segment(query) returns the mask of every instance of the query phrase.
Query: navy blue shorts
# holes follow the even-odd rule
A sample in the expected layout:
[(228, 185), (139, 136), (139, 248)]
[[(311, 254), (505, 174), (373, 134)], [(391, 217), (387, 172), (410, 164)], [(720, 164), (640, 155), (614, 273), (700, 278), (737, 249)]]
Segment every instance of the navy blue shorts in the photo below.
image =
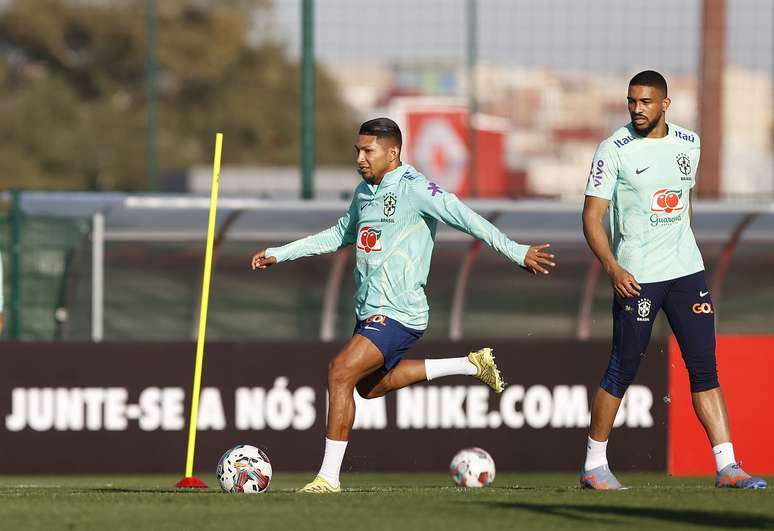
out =
[(395, 367), (403, 357), (404, 353), (423, 335), (424, 331), (407, 327), (395, 320), (382, 315), (375, 315), (357, 323), (354, 328), (353, 335), (358, 334), (369, 339), (380, 351), (384, 358), (384, 372), (388, 371)]
[(718, 387), (715, 351), (715, 335), (714, 308), (706, 282), (704, 270), (693, 274), (662, 282), (642, 283), (639, 297), (622, 298), (615, 294), (612, 308), (613, 320), (613, 341), (610, 362), (600, 385), (609, 393), (621, 398), (633, 380), (650, 339), (654, 320), (659, 310), (663, 309), (680, 347), (685, 364), (688, 369), (692, 392), (701, 392)]
[(357, 323), (352, 334), (358, 334), (369, 339), (380, 351), (384, 358), (384, 365), (362, 379), (356, 386), (357, 391), (363, 398), (368, 398), (370, 392), (384, 377), (390, 371), (400, 362), (405, 352), (424, 334), (424, 330), (420, 330), (409, 328), (394, 320), (382, 315), (375, 315)]

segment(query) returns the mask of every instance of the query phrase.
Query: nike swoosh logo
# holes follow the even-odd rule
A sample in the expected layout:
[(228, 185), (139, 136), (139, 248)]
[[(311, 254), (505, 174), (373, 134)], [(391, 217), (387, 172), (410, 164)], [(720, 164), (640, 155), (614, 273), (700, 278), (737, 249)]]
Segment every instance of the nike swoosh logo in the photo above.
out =
[(372, 330), (376, 331), (380, 331), (380, 329), (368, 326), (364, 326), (364, 329)]
[(642, 170), (638, 169), (635, 170), (635, 173), (639, 175), (640, 174), (644, 172), (650, 168), (648, 167), (647, 167), (643, 169)]
[(710, 291), (700, 291), (699, 293), (700, 297), (702, 297), (706, 296), (709, 292)]

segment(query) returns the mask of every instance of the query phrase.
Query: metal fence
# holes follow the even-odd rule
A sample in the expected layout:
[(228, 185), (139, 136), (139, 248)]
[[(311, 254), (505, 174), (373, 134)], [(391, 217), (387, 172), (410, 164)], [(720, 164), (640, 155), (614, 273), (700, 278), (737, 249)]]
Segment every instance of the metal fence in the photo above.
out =
[[(28, 193), (20, 195), (16, 231), (0, 230), (0, 236), (17, 232), (18, 242), (0, 241), (3, 246), (17, 251), (4, 254), (7, 289), (8, 335), (21, 339), (184, 340), (196, 337), (208, 202), (207, 197), (107, 194)], [(560, 266), (549, 279), (528, 275), (466, 235), (440, 225), (427, 290), (432, 312), (427, 337), (438, 339), (551, 337), (584, 339), (609, 336), (611, 289), (584, 241), (580, 225), (581, 199), (567, 202), (470, 200), (470, 206), (495, 222), (510, 237), (522, 242), (551, 242)], [(248, 260), (258, 248), (283, 243), (331, 226), (348, 205), (347, 201), (285, 201), (226, 198), (220, 201), (207, 337), (222, 340), (261, 339), (315, 339), (329, 341), (348, 337), (354, 322), (352, 250), (282, 264), (268, 271), (252, 272)], [(693, 224), (704, 257), (717, 311), (719, 333), (771, 333), (774, 316), (774, 286), (769, 275), (774, 263), (774, 203), (728, 203), (697, 202)], [(656, 324), (655, 335), (666, 335), (668, 328), (661, 318)]]

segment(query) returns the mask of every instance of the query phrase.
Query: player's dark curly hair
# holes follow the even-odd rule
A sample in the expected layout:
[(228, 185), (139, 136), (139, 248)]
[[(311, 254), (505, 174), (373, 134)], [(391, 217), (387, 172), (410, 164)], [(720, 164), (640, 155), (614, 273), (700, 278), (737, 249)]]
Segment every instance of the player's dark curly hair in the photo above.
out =
[(665, 98), (668, 94), (667, 87), (667, 83), (664, 77), (658, 72), (651, 70), (647, 70), (638, 73), (633, 77), (629, 83), (629, 86), (650, 86), (659, 89), (663, 91)]
[(389, 138), (394, 139), (398, 146), (402, 148), (402, 135), (397, 123), (390, 119), (385, 117), (380, 117), (364, 122), (359, 129), (359, 134), (364, 135), (375, 136), (380, 139), (385, 138)]

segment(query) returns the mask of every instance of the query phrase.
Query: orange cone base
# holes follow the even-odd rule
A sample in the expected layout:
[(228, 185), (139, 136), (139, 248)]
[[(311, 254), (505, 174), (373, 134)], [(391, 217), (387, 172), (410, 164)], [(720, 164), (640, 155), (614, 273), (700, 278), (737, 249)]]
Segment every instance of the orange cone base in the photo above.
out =
[(176, 483), (176, 487), (183, 488), (207, 488), (208, 486), (205, 482), (194, 476), (186, 477), (182, 479)]

